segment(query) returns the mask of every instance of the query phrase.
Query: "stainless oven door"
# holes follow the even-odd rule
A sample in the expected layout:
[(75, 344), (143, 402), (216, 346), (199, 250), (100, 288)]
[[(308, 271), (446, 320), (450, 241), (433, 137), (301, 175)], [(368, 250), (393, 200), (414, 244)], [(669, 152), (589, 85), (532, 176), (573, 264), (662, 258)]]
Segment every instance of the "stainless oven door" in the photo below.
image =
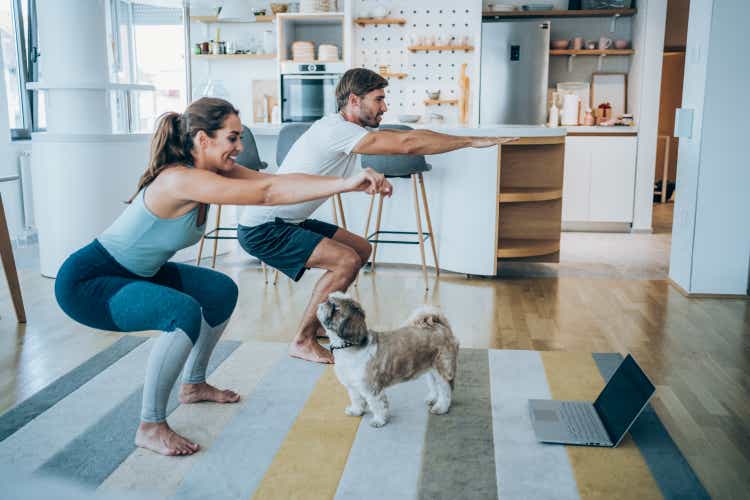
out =
[(281, 106), (282, 122), (312, 122), (328, 114), (336, 112), (335, 88), (341, 75), (336, 74), (282, 74), (281, 79)]

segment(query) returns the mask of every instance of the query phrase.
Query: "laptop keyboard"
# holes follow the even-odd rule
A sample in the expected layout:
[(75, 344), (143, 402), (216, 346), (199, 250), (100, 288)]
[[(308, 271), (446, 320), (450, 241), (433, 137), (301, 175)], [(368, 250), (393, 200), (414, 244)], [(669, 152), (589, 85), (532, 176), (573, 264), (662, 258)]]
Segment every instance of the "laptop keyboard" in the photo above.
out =
[(573, 402), (564, 402), (561, 406), (561, 412), (565, 418), (566, 423), (569, 431), (575, 438), (588, 442), (599, 442), (602, 436), (599, 428), (593, 420), (591, 416), (590, 407)]

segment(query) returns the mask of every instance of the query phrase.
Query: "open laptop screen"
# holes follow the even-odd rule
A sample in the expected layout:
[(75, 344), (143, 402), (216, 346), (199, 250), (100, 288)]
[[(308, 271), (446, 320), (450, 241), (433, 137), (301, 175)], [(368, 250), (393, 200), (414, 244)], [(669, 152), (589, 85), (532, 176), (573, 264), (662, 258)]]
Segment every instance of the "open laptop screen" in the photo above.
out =
[(627, 355), (610, 379), (594, 403), (595, 408), (601, 419), (613, 443), (617, 444), (654, 392), (655, 388), (631, 356)]

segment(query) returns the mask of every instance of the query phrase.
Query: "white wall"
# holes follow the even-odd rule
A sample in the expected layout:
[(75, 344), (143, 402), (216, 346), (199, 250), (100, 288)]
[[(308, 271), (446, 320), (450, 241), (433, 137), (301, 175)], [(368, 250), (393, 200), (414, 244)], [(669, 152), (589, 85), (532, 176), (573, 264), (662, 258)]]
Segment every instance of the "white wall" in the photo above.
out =
[(743, 98), (750, 83), (750, 69), (736, 57), (736, 50), (745, 45), (744, 24), (750, 14), (750, 5), (744, 0), (692, 0), (690, 10), (682, 107), (695, 110), (691, 139), (680, 139), (670, 278), (689, 293), (746, 294), (748, 287), (748, 268), (750, 264), (750, 196), (750, 170), (747, 163), (750, 152), (747, 137), (750, 126), (743, 120), (734, 118), (744, 104)]

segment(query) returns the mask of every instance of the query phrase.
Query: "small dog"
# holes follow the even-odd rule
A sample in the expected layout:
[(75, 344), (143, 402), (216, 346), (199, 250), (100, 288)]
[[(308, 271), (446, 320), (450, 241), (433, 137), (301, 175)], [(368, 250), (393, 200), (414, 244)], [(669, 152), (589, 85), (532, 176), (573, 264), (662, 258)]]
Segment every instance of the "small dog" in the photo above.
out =
[(368, 406), (374, 415), (369, 425), (380, 427), (386, 424), (389, 418), (389, 407), (384, 388), (413, 379), (426, 372), (429, 389), (426, 403), (431, 406), (431, 413), (440, 414), (447, 413), (450, 407), (459, 346), (445, 317), (435, 307), (422, 307), (414, 311), (404, 326), (394, 331), (376, 332), (367, 328), (364, 311), (358, 303), (345, 293), (336, 292), (329, 295), (328, 300), (318, 306), (317, 317), (327, 332), (335, 359), (334, 369), (339, 381), (347, 388), (352, 404), (344, 412), (351, 416), (361, 416)]

